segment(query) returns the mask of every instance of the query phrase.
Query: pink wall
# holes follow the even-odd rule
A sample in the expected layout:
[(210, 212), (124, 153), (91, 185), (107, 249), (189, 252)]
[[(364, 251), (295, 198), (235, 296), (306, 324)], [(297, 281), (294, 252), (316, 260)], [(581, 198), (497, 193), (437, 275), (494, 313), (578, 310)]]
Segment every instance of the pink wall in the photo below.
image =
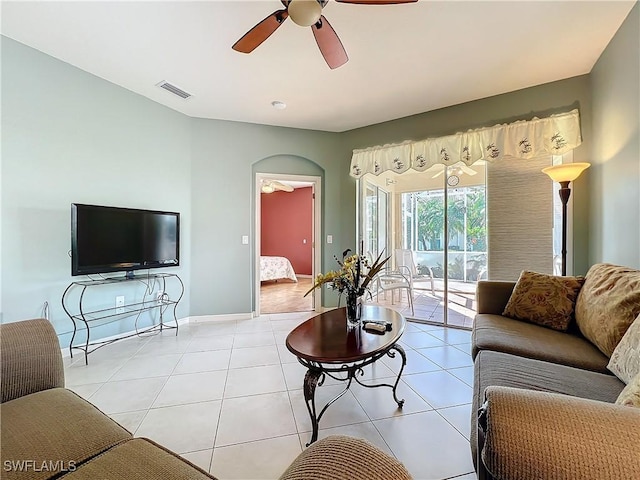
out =
[[(269, 194), (261, 193), (261, 255), (268, 256), (282, 256), (288, 258), (297, 274), (312, 275), (312, 213), (313, 203), (311, 186), (297, 189), (290, 193), (279, 191)], [(306, 239), (306, 243), (302, 242)]]

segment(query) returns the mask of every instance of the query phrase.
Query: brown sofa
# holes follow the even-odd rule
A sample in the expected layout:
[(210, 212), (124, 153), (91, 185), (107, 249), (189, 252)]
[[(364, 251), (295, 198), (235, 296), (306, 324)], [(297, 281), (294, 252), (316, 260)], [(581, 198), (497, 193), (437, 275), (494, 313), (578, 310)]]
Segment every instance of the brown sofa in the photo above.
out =
[[(55, 331), (47, 320), (37, 319), (0, 325), (1, 381), (1, 402), (0, 409), (1, 431), (0, 455), (2, 463), (0, 479), (42, 479), (61, 478), (66, 480), (195, 479), (210, 479), (214, 477), (186, 460), (148, 439), (132, 437), (131, 433), (73, 392), (64, 388), (64, 371), (60, 348)], [(281, 477), (286, 480), (335, 479), (394, 479), (403, 480), (412, 478), (402, 464), (364, 440), (341, 436), (332, 436), (317, 442), (300, 454)]]
[[(608, 357), (582, 335), (574, 322), (565, 332), (502, 316), (516, 282), (483, 281), (478, 284), (477, 293), (478, 306), (472, 336), (472, 355), (474, 359), (474, 390), (471, 424), (471, 451), (479, 478), (514, 479), (640, 479), (640, 409), (614, 404), (625, 384), (607, 370)], [(586, 291), (579, 302), (588, 309), (590, 300)], [(630, 306), (640, 312), (640, 303)]]

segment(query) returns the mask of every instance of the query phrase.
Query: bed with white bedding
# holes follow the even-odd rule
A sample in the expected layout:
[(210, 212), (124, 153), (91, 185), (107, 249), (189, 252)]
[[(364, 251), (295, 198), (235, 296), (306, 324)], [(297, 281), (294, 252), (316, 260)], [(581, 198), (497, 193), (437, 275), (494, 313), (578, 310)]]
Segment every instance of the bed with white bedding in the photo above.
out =
[(287, 279), (297, 282), (297, 278), (290, 262), (286, 257), (274, 256), (260, 256), (260, 281)]

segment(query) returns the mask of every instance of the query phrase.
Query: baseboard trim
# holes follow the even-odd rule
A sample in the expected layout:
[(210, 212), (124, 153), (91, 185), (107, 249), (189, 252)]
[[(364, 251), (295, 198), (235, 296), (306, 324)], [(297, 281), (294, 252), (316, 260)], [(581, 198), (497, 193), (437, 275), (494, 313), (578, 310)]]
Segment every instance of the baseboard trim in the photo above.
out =
[[(120, 338), (129, 335), (135, 335), (135, 329), (128, 332), (124, 332), (119, 334), (92, 340), (92, 342), (96, 342), (109, 341), (117, 339), (125, 340), (125, 338)], [(64, 358), (70, 358), (70, 351), (69, 346), (61, 349), (63, 359)], [(184, 325), (189, 323), (189, 317), (185, 317), (178, 320), (178, 325)], [(77, 355), (84, 355), (82, 351), (77, 350)]]
[(190, 324), (191, 323), (195, 323), (214, 322), (234, 320), (245, 320), (249, 319), (254, 318), (253, 312), (249, 313), (225, 314), (211, 315), (207, 315), (195, 316), (187, 317)]

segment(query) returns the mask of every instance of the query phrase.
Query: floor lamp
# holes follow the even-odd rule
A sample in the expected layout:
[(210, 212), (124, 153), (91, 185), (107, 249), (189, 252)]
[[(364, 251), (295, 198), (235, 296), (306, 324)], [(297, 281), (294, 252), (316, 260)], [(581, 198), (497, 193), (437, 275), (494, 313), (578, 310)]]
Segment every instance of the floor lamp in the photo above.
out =
[(569, 163), (550, 166), (541, 170), (546, 173), (553, 181), (560, 183), (560, 187), (559, 193), (562, 204), (562, 248), (561, 252), (562, 266), (562, 276), (566, 276), (567, 233), (567, 204), (570, 197), (571, 190), (568, 183), (577, 179), (584, 170), (591, 165), (588, 163)]

